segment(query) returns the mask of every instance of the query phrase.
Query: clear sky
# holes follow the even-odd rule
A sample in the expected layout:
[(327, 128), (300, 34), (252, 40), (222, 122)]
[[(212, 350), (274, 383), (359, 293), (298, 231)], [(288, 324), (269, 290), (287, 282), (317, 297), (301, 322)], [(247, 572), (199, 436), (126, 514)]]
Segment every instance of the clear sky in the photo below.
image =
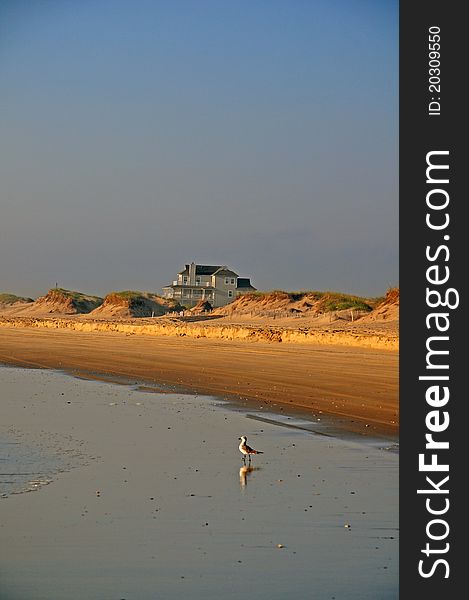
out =
[(252, 279), (257, 289), (327, 289), (367, 295), (382, 295), (388, 286), (398, 284), (398, 2), (380, 0), (0, 0), (0, 290), (36, 297), (54, 285), (100, 295), (112, 290), (135, 289), (159, 292), (187, 262), (223, 264)]

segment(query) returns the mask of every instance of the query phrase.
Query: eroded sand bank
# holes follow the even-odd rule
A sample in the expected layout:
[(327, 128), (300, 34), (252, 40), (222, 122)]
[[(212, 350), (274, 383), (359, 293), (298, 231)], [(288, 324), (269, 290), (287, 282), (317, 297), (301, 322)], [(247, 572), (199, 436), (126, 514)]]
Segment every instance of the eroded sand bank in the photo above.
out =
[(154, 319), (97, 320), (89, 319), (88, 315), (82, 315), (75, 318), (57, 317), (50, 318), (22, 317), (0, 317), (0, 326), (12, 328), (64, 329), (81, 332), (112, 332), (133, 335), (181, 337), (264, 342), (323, 345), (338, 345), (394, 351), (398, 351), (398, 334), (392, 331), (383, 332), (375, 328), (352, 327), (342, 324), (329, 327), (293, 327), (277, 326), (273, 323), (260, 324), (255, 322), (238, 324), (216, 320), (187, 321), (178, 319)]

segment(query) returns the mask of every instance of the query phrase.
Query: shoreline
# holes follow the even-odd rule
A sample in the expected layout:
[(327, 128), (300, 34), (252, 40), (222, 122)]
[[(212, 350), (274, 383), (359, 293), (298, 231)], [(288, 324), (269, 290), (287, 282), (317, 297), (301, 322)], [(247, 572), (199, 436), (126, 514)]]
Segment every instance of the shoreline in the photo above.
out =
[(0, 362), (10, 365), (46, 368), (65, 371), (75, 375), (100, 375), (113, 379), (138, 380), (149, 383), (172, 386), (225, 399), (258, 403), (273, 411), (285, 414), (284, 410), (303, 411), (321, 418), (335, 419), (340, 428), (362, 435), (382, 435), (396, 439), (398, 434), (398, 353), (361, 347), (303, 344), (273, 344), (268, 342), (246, 343), (247, 341), (167, 336), (134, 336), (113, 332), (82, 332), (66, 329), (49, 329), (3, 326), (0, 338)]
[[(8, 472), (26, 475), (31, 490), (1, 498), (3, 516), (0, 597), (42, 600), (73, 600), (78, 597), (155, 599), (155, 590), (167, 600), (190, 596), (197, 599), (216, 600), (228, 580), (233, 597), (244, 594), (247, 580), (253, 597), (291, 597), (293, 580), (295, 597), (306, 598), (313, 587), (319, 587), (324, 596), (370, 600), (395, 597), (398, 575), (398, 454), (364, 439), (360, 441), (312, 434), (301, 426), (285, 429), (285, 422), (270, 413), (252, 420), (251, 410), (229, 406), (211, 397), (177, 394), (148, 394), (122, 385), (78, 380), (58, 371), (7, 368), (2, 373), (2, 431), (12, 434), (13, 449), (22, 449), (23, 456), (16, 455)], [(253, 446), (263, 451), (247, 467), (238, 451), (238, 435), (247, 434)], [(31, 454), (39, 457), (40, 465), (30, 469)], [(315, 570), (305, 568), (314, 556)]]
[[(50, 371), (80, 380), (108, 384), (125, 387), (137, 392), (160, 395), (173, 394), (181, 396), (206, 396), (210, 398), (216, 403), (222, 403), (227, 410), (245, 414), (250, 418), (265, 423), (269, 423), (326, 437), (334, 437), (342, 440), (377, 445), (386, 443), (386, 450), (399, 448), (399, 435), (387, 430), (363, 430), (364, 420), (353, 421), (338, 414), (326, 413), (321, 410), (314, 412), (303, 406), (288, 404), (282, 406), (278, 404), (232, 394), (229, 397), (205, 393), (202, 389), (193, 389), (180, 385), (158, 382), (146, 379), (137, 379), (133, 377), (81, 370), (72, 370), (65, 368), (43, 367), (22, 364), (10, 363), (0, 361), (0, 368), (12, 368)], [(293, 423), (276, 419), (272, 420), (269, 415), (279, 417), (283, 419), (293, 420)], [(294, 421), (302, 421), (301, 426)], [(252, 411), (248, 415), (245, 411)]]

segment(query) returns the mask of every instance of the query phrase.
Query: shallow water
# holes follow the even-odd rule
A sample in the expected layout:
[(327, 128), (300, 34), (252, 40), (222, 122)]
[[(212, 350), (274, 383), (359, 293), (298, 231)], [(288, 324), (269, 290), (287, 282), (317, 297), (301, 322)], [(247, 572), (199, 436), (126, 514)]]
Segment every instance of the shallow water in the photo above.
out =
[[(86, 381), (49, 371), (0, 368), (1, 438), (15, 457), (17, 469), (40, 456), (41, 474), (53, 483), (32, 494), (15, 494), (2, 499), (0, 600), (149, 599), (210, 599), (244, 597), (259, 599), (393, 600), (398, 597), (398, 455), (382, 449), (383, 443), (362, 443), (308, 431), (309, 424), (301, 419), (232, 407), (215, 398), (167, 393), (161, 394), (101, 382)], [(237, 448), (239, 435), (248, 435), (248, 443), (264, 452), (245, 467)]]
[(35, 437), (34, 440), (29, 440), (27, 435), (13, 426), (0, 426), (0, 498), (4, 499), (12, 495), (40, 490), (44, 485), (48, 485), (60, 474), (74, 468), (88, 464), (88, 459), (80, 449), (83, 443), (70, 437), (65, 437), (47, 432), (42, 440)]
[(14, 432), (8, 434), (3, 434), (0, 438), (0, 497), (5, 498), (13, 494), (35, 491), (51, 482), (54, 475), (63, 470), (61, 458), (45, 451), (40, 447), (28, 445), (27, 442), (20, 442)]

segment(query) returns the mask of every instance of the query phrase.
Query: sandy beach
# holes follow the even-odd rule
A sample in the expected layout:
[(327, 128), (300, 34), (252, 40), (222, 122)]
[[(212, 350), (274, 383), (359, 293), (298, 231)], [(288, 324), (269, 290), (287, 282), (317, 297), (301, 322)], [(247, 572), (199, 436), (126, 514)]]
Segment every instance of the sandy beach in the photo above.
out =
[(259, 402), (279, 411), (295, 408), (305, 409), (320, 419), (322, 414), (335, 416), (338, 423), (349, 429), (357, 430), (364, 434), (382, 434), (396, 436), (398, 432), (398, 352), (348, 345), (291, 343), (286, 344), (191, 337), (133, 335), (117, 332), (76, 331), (65, 329), (1, 326), (0, 331), (0, 362), (13, 365), (61, 369), (76, 373), (134, 378), (154, 383), (170, 384), (194, 391), (222, 397), (233, 397)]
[[(398, 455), (380, 441), (365, 437), (355, 441), (323, 434), (318, 422), (259, 409), (240, 409), (212, 397), (191, 394), (142, 392), (131, 386), (82, 379), (49, 370), (0, 367), (2, 415), (0, 445), (3, 449), (0, 502), (2, 510), (0, 600), (160, 600), (238, 598), (246, 595), (260, 600), (303, 599), (330, 600), (394, 600), (398, 592)], [(241, 434), (265, 454), (255, 456), (251, 465), (244, 465), (237, 447)], [(78, 347), (84, 340), (75, 338)]]

